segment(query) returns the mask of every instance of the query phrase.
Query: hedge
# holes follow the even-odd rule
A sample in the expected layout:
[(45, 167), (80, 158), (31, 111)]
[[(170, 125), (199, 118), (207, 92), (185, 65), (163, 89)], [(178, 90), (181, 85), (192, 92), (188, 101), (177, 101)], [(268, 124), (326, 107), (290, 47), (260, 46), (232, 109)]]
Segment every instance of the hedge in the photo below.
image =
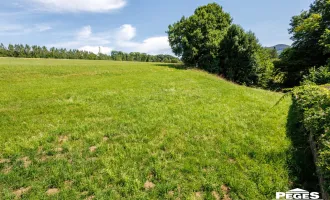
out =
[(298, 113), (299, 113), (299, 117), (304, 127), (305, 133), (309, 140), (314, 156), (314, 160), (317, 167), (317, 172), (319, 177), (321, 189), (322, 194), (327, 196), (330, 192), (330, 91), (327, 87), (305, 85), (307, 86), (303, 86), (294, 88), (292, 94), (293, 98), (293, 102)]

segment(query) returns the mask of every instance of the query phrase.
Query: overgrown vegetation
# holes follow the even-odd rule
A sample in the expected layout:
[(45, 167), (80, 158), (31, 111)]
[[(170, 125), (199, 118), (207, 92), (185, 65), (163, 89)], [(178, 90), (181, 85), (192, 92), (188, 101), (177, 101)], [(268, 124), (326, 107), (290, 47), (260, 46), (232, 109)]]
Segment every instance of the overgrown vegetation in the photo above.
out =
[(292, 38), (293, 41), (292, 48), (286, 49), (280, 56), (280, 60), (274, 63), (278, 73), (282, 74), (284, 78), (282, 87), (291, 87), (299, 85), (303, 78), (303, 76), (308, 74), (311, 69), (315, 68), (316, 70), (322, 66), (326, 66), (327, 62), (330, 57), (330, 31), (329, 27), (330, 19), (330, 0), (315, 0), (308, 11), (304, 11), (300, 14), (292, 18), (290, 26), (291, 26), (289, 33), (293, 35)]
[(270, 53), (267, 49), (261, 48), (255, 35), (251, 32), (245, 32), (240, 26), (236, 25), (232, 25), (228, 30), (224, 38), (220, 44), (220, 52), (219, 56), (221, 65), (219, 65), (220, 73), (225, 77), (230, 80), (241, 84), (245, 84), (251, 86), (258, 86), (262, 87), (267, 88), (271, 77), (273, 72), (273, 65), (270, 59)]
[(94, 197), (98, 199), (192, 199), (200, 198), (211, 199), (273, 199), (276, 191), (286, 191), (292, 187), (287, 164), (290, 157), (291, 141), (286, 135), (286, 124), (291, 101), (287, 99), (277, 106), (273, 107), (283, 94), (236, 85), (202, 71), (176, 69), (177, 65), (149, 63), (75, 60), (27, 59), (0, 58), (0, 199), (10, 199), (20, 195), (23, 199), (82, 199)]
[(180, 21), (169, 26), (168, 34), (171, 47), (176, 55), (182, 57), (182, 61), (187, 65), (194, 66), (212, 73), (220, 74), (226, 78), (241, 84), (252, 86), (257, 86), (265, 88), (269, 87), (274, 68), (271, 59), (277, 56), (272, 50), (262, 48), (254, 34), (251, 32), (245, 32), (239, 25), (231, 25), (232, 20), (229, 14), (223, 11), (222, 7), (215, 3), (197, 8), (194, 14), (187, 18), (183, 17)]
[(299, 129), (303, 132), (299, 133), (301, 137), (312, 138), (316, 144), (316, 151), (317, 159), (316, 164), (319, 169), (318, 174), (324, 178), (322, 187), (324, 191), (330, 193), (330, 91), (325, 88), (317, 86), (302, 86), (294, 89), (292, 94), (294, 107), (296, 108), (298, 113), (299, 113), (298, 118), (302, 123), (303, 127)]
[(312, 84), (321, 85), (325, 84), (330, 83), (330, 63), (329, 65), (324, 67), (322, 66), (318, 68), (311, 68), (309, 71), (308, 75), (305, 75), (303, 78), (303, 84)]
[[(187, 65), (194, 66), (212, 73), (219, 74), (228, 79), (236, 82), (242, 84), (270, 89), (276, 89), (297, 86), (303, 81), (303, 77), (308, 75), (309, 71), (313, 68), (316, 70), (322, 66), (326, 66), (330, 55), (330, 31), (329, 27), (330, 19), (330, 0), (316, 0), (311, 6), (309, 11), (305, 11), (298, 15), (293, 17), (291, 21), (291, 27), (289, 31), (294, 42), (291, 48), (285, 49), (277, 59), (278, 55), (275, 49), (263, 49), (252, 32), (245, 32), (239, 25), (231, 25), (232, 20), (231, 16), (222, 9), (222, 7), (215, 3), (210, 4), (197, 8), (194, 14), (188, 18), (184, 17), (179, 21), (169, 26), (168, 35), (170, 44), (174, 53), (178, 56), (182, 57), (182, 61)], [(320, 82), (324, 83), (325, 79)]]
[(150, 62), (178, 63), (181, 62), (180, 59), (171, 55), (162, 55), (164, 54), (156, 55), (149, 55), (145, 53), (141, 53), (137, 52), (126, 53), (121, 51), (112, 51), (110, 55), (100, 53), (96, 54), (92, 52), (74, 49), (68, 49), (62, 48), (58, 49), (53, 47), (49, 49), (45, 46), (41, 47), (36, 45), (32, 46), (19, 44), (14, 45), (10, 44), (6, 47), (2, 44), (0, 44), (0, 57), (8, 57), (31, 58), (44, 58), (67, 59), (75, 59), (98, 60), (104, 60), (127, 61)]

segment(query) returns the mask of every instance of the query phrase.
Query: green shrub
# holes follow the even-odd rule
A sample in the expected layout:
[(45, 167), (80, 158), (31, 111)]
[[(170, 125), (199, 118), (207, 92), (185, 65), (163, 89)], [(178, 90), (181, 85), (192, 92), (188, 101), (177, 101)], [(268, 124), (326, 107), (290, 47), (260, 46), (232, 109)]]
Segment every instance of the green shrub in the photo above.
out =
[(330, 91), (324, 87), (307, 85), (303, 86), (294, 88), (292, 95), (293, 95), (293, 101), (301, 118), (302, 122), (307, 134), (313, 138), (317, 145), (317, 153), (318, 157), (316, 165), (318, 166), (319, 171), (319, 175), (323, 176), (325, 184), (322, 186), (325, 191), (330, 192)]
[(318, 85), (322, 85), (325, 84), (330, 83), (330, 64), (329, 66), (317, 68), (317, 70), (315, 67), (309, 70), (309, 74), (303, 77), (303, 84), (307, 84), (314, 83)]
[(225, 36), (220, 45), (220, 73), (226, 78), (237, 83), (252, 86), (257, 86), (267, 88), (268, 83), (271, 79), (274, 67), (270, 57), (270, 54), (259, 44), (258, 40), (252, 32), (245, 32), (243, 28), (238, 25), (232, 25), (228, 30)]

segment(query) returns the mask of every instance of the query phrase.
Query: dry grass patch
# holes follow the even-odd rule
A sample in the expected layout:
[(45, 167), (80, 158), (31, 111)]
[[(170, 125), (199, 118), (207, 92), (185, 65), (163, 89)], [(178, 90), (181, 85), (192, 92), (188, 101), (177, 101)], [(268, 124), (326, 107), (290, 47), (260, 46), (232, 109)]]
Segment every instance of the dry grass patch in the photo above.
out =
[(20, 159), (19, 160), (23, 162), (24, 168), (28, 168), (32, 162), (29, 158), (30, 157), (25, 156), (27, 157), (24, 157)]
[(59, 136), (58, 141), (59, 143), (63, 143), (67, 141), (68, 141), (68, 136), (62, 135), (63, 136)]
[(31, 187), (27, 187), (25, 188), (21, 188), (17, 190), (16, 189), (13, 193), (17, 199), (18, 198), (19, 198), (24, 194), (30, 191), (31, 189)]
[(222, 185), (221, 188), (222, 191), (224, 196), (223, 199), (224, 200), (231, 200), (230, 196), (229, 195), (230, 188), (228, 186), (224, 185)]
[(149, 181), (146, 181), (144, 185), (145, 190), (150, 190), (154, 188), (155, 186), (155, 184)]
[(0, 159), (0, 164), (12, 162), (11, 161), (10, 159)]
[(90, 152), (94, 152), (98, 149), (97, 148), (96, 146), (92, 146), (89, 148)]
[(46, 193), (48, 196), (56, 195), (56, 194), (60, 192), (60, 190), (56, 188), (51, 188), (47, 190)]

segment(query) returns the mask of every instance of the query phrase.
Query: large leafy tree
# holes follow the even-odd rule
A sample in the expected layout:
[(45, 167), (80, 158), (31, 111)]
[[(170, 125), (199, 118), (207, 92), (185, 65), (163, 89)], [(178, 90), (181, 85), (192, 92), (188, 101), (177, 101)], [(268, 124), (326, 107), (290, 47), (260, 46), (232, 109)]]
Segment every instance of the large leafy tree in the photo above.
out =
[(273, 67), (269, 54), (266, 49), (262, 48), (254, 34), (251, 32), (245, 32), (244, 29), (237, 25), (232, 25), (228, 30), (226, 35), (222, 41), (220, 45), (220, 59), (221, 63), (220, 67), (220, 71), (223, 76), (232, 81), (242, 84), (251, 85), (255, 85), (263, 87), (267, 87), (268, 82), (271, 78)]
[(288, 30), (292, 36), (293, 43), (292, 48), (287, 50), (280, 56), (281, 60), (276, 64), (277, 68), (280, 72), (284, 72), (285, 78), (284, 82), (286, 86), (293, 86), (299, 84), (304, 74), (308, 73), (309, 69), (312, 67), (319, 67), (325, 65), (330, 55), (330, 0), (315, 0), (308, 11), (304, 11), (299, 15), (293, 17), (290, 24), (291, 28)]
[(202, 6), (196, 9), (193, 15), (187, 18), (182, 16), (181, 20), (169, 26), (169, 30), (167, 31), (170, 45), (173, 51), (176, 55), (181, 57), (183, 62), (187, 65), (197, 66), (202, 69), (212, 72), (219, 72), (219, 62), (218, 55), (220, 44), (226, 32), (232, 21), (232, 20), (229, 14), (223, 11), (222, 7), (215, 3)]

